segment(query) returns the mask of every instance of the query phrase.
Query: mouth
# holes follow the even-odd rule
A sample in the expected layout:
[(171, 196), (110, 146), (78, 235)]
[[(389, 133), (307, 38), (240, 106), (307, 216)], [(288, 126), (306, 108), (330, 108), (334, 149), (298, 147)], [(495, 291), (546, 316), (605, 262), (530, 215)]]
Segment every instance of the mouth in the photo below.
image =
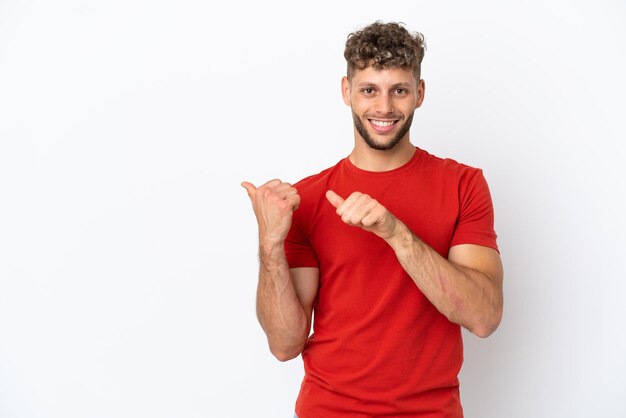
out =
[(376, 132), (381, 134), (389, 132), (393, 130), (399, 119), (390, 120), (382, 119), (367, 119), (372, 127)]

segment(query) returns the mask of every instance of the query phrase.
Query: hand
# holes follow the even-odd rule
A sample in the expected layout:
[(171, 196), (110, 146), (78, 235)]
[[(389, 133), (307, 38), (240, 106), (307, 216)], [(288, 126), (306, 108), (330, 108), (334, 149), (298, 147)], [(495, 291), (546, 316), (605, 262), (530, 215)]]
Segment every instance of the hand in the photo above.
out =
[(293, 212), (297, 209), (300, 203), (300, 197), (297, 192), (297, 190), (288, 183), (276, 179), (268, 182), (257, 188), (251, 183), (243, 181), (241, 184), (246, 190), (250, 199), (257, 219), (259, 230), (259, 239), (261, 243), (278, 244), (284, 242), (285, 239), (291, 226)]
[(345, 200), (331, 190), (327, 190), (326, 196), (330, 203), (337, 209), (336, 212), (341, 218), (344, 223), (354, 226), (358, 226), (377, 235), (386, 240), (393, 236), (398, 220), (380, 203), (368, 195), (358, 192), (354, 192)]

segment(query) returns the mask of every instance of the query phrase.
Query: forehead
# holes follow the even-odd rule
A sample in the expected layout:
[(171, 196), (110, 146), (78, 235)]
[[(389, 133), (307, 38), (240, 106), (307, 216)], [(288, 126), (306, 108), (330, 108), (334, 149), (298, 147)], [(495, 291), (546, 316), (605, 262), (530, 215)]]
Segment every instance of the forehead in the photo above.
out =
[(353, 73), (351, 83), (362, 84), (372, 84), (384, 86), (387, 85), (405, 84), (416, 85), (417, 83), (413, 70), (409, 68), (391, 68), (379, 69), (377, 70), (370, 66), (363, 69), (358, 69)]

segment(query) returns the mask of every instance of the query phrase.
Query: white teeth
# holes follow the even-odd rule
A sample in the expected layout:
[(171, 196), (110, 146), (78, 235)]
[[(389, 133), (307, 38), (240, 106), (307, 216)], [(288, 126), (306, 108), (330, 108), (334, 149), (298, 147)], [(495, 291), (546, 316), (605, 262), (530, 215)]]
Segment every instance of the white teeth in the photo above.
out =
[(386, 127), (391, 125), (395, 122), (393, 121), (386, 121), (374, 120), (372, 119), (371, 121), (374, 125), (382, 127)]

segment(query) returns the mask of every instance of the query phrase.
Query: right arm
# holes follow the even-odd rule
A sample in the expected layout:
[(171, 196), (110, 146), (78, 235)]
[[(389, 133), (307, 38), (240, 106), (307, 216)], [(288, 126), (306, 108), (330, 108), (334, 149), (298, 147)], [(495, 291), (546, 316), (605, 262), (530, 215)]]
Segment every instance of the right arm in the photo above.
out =
[[(263, 254), (261, 258), (257, 296), (257, 315), (260, 323), (267, 337), (270, 350), (279, 361), (286, 361), (297, 357), (303, 350), (310, 333), (313, 305), (317, 292), (318, 268), (305, 268), (287, 269), (286, 264), (272, 257), (263, 262)], [(281, 256), (284, 262), (284, 252)]]
[(257, 291), (257, 317), (267, 337), (270, 350), (277, 359), (284, 361), (297, 357), (302, 351), (310, 333), (313, 306), (317, 293), (319, 277), (319, 270), (315, 268), (301, 268), (289, 269), (284, 252), (284, 243), (291, 224), (293, 212), (299, 205), (300, 197), (291, 185), (277, 180), (273, 180), (257, 188), (250, 183), (245, 182), (241, 184), (247, 191), (252, 203), (259, 227), (259, 281)]

